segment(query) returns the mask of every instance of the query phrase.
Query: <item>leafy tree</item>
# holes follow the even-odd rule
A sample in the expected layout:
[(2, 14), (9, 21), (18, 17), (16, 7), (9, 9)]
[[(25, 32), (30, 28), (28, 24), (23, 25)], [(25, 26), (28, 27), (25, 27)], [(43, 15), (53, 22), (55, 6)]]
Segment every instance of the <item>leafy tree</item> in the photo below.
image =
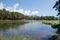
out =
[(5, 20), (5, 19), (12, 20), (17, 20), (26, 19), (30, 19), (30, 17), (18, 12), (10, 12), (5, 9), (1, 9), (3, 10), (0, 10), (0, 19)]
[[(56, 0), (56, 4), (52, 7), (55, 8), (57, 8), (55, 9), (59, 11), (58, 12), (57, 16), (59, 16), (60, 14), (60, 0), (58, 0), (57, 2)], [(60, 17), (59, 20), (60, 22)]]

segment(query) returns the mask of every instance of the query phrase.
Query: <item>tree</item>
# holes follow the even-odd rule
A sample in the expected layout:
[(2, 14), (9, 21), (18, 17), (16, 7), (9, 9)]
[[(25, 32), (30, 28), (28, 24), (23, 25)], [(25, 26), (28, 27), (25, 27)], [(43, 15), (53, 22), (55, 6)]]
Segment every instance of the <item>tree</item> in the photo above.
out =
[[(60, 0), (58, 0), (57, 2), (56, 0), (56, 4), (52, 7), (55, 8), (57, 8), (55, 9), (59, 11), (58, 12), (57, 16), (59, 16), (60, 18)], [(59, 17), (59, 21), (60, 23), (60, 19)]]

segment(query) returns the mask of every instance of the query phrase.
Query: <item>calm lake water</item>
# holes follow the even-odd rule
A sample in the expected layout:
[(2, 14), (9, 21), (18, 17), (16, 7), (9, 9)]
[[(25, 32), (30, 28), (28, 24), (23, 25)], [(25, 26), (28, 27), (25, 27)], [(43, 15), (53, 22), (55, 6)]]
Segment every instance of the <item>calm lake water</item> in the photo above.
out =
[(54, 29), (49, 25), (43, 24), (39, 22), (35, 22), (37, 21), (28, 23), (18, 24), (0, 24), (0, 36), (11, 37), (9, 36), (22, 35), (31, 37), (31, 40), (48, 40), (48, 38), (52, 36), (54, 33), (55, 35), (56, 29)]

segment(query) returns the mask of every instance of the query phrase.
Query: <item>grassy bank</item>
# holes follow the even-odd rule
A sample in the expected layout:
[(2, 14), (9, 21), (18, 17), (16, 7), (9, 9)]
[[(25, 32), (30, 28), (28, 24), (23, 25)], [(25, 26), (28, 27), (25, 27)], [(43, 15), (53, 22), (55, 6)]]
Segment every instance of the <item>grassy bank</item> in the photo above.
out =
[(0, 30), (5, 30), (11, 27), (12, 28), (17, 28), (15, 27), (23, 25), (27, 23), (30, 23), (26, 21), (26, 22), (23, 20), (0, 20)]
[(58, 37), (59, 35), (60, 37), (60, 25), (58, 20), (41, 20), (39, 21), (45, 24), (51, 25), (53, 29), (54, 28), (57, 28), (56, 34), (55, 34), (50, 38), (48, 39), (51, 40), (60, 40)]
[(57, 28), (57, 32), (55, 33), (60, 34), (60, 25), (58, 20), (41, 20), (39, 21), (45, 24), (51, 25), (53, 29), (54, 28)]
[(2, 37), (1, 35), (0, 40), (30, 40), (30, 37), (29, 37), (25, 36), (27, 37), (23, 36), (19, 36), (9, 37)]
[(52, 25), (58, 24), (58, 20), (38, 20), (41, 22), (45, 24)]
[[(3, 31), (11, 27), (14, 28), (17, 26), (22, 25), (25, 23), (29, 23), (26, 21), (26, 22), (23, 20), (0, 20), (0, 31), (2, 28)], [(0, 36), (0, 40), (30, 40), (30, 38), (26, 36), (20, 36), (8, 37)], [(12, 25), (12, 23), (13, 23), (13, 24)]]
[(0, 23), (28, 23), (23, 20), (0, 20)]

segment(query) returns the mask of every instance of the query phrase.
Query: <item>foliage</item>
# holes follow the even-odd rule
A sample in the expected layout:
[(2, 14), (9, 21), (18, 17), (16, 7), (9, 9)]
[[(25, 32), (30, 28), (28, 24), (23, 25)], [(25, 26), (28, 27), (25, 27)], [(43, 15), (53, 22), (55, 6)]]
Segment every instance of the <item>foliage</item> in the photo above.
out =
[(4, 36), (0, 37), (0, 40), (30, 40), (30, 38), (25, 36), (19, 36), (7, 37), (2, 37)]
[(44, 16), (38, 17), (40, 16), (33, 17), (34, 20), (57, 20), (57, 17), (51, 16)]
[(57, 29), (57, 34), (60, 34), (60, 24), (57, 24), (52, 27), (58, 28)]
[(5, 19), (3, 20), (7, 19), (12, 20), (16, 20), (21, 19), (19, 20), (27, 18), (30, 19), (30, 17), (29, 16), (25, 16), (24, 14), (17, 12), (10, 12), (4, 9), (2, 10), (0, 10), (0, 18), (1, 20)]
[(4, 9), (2, 10), (0, 10), (0, 20), (19, 20), (23, 19), (34, 20), (57, 20), (57, 18), (53, 16), (44, 16), (38, 17), (40, 16), (33, 16), (35, 17), (31, 16), (28, 16), (18, 12), (10, 12)]
[(58, 14), (56, 15), (60, 15), (60, 0), (59, 0), (55, 2), (57, 3), (52, 7), (57, 9), (55, 10), (58, 10)]

